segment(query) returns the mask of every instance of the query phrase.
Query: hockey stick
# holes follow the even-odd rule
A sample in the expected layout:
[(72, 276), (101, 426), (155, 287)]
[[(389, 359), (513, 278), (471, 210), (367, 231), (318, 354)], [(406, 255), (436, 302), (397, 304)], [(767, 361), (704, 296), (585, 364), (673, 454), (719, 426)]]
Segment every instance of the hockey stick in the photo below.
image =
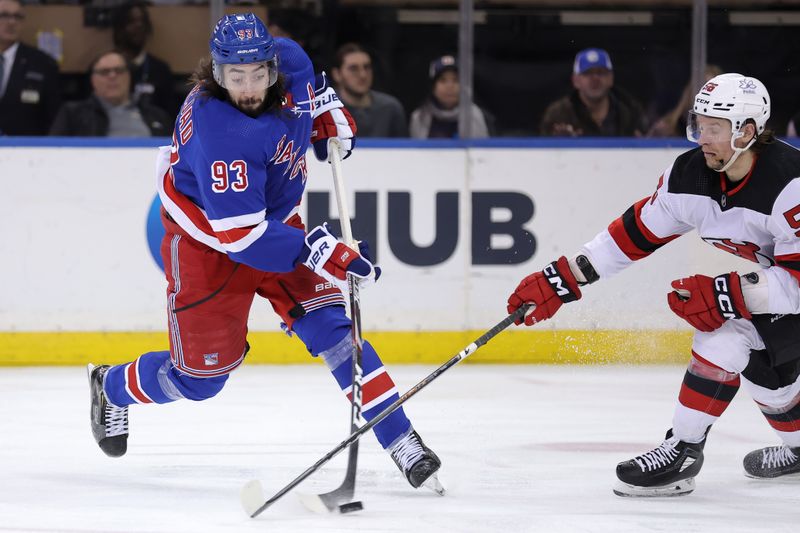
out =
[(348, 446), (354, 443), (364, 434), (450, 368), (469, 356), (486, 343), (517, 320), (522, 319), (530, 306), (526, 304), (509, 315), (410, 389), (383, 411), (367, 423), (356, 430), (347, 438), (269, 499), (265, 499), (260, 483), (253, 480), (243, 487), (241, 494), (242, 503), (246, 511), (253, 519), (306, 479)]
[[(357, 430), (362, 419), (361, 410), (362, 410), (363, 344), (361, 329), (360, 296), (358, 284), (353, 275), (348, 275), (349, 298), (353, 346), (351, 384), (351, 405), (350, 428), (351, 433)], [(340, 504), (350, 501), (354, 495), (358, 456), (358, 441), (350, 445), (345, 477), (340, 486), (329, 492), (321, 494), (297, 494), (301, 501), (308, 509), (318, 513), (331, 512), (339, 508)], [(338, 138), (331, 138), (328, 142), (329, 161), (332, 169), (334, 189), (344, 244), (358, 251), (358, 244), (353, 238), (341, 164), (341, 158)], [(351, 502), (350, 506), (342, 508), (350, 511), (363, 509), (361, 502)]]

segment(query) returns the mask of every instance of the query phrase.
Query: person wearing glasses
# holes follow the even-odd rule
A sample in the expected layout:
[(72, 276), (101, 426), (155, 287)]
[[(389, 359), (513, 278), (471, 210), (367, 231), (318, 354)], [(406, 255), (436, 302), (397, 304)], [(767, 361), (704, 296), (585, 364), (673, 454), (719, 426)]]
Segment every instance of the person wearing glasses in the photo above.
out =
[(24, 13), (18, 0), (0, 0), (0, 135), (25, 136), (46, 135), (60, 104), (59, 77), (58, 65), (54, 59), (37, 49), (20, 42), (20, 36), (24, 19)]
[(67, 102), (60, 109), (50, 130), (50, 134), (56, 136), (132, 137), (170, 136), (172, 128), (172, 121), (165, 111), (144, 101), (132, 102), (130, 84), (131, 80), (130, 65), (120, 52), (111, 50), (101, 54), (90, 64), (89, 73), (93, 94), (87, 99), (75, 102)]

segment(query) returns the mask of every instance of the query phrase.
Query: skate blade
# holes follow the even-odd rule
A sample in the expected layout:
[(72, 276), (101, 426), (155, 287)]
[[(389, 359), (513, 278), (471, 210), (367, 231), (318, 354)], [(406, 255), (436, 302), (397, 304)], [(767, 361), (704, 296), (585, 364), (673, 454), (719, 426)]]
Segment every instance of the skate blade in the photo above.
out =
[(650, 487), (642, 487), (628, 484), (618, 480), (613, 490), (614, 494), (621, 497), (646, 498), (649, 497), (672, 497), (688, 495), (695, 489), (695, 485), (694, 478), (689, 478), (673, 484)]
[(432, 491), (440, 496), (445, 496), (446, 491), (438, 478), (438, 475), (435, 473), (424, 482), (423, 482), (422, 486)]
[(769, 477), (763, 476), (758, 476), (750, 473), (745, 470), (743, 472), (745, 476), (750, 479), (762, 481), (779, 482), (783, 480), (792, 482), (796, 483), (799, 478), (800, 480), (800, 472), (791, 473), (778, 476)]

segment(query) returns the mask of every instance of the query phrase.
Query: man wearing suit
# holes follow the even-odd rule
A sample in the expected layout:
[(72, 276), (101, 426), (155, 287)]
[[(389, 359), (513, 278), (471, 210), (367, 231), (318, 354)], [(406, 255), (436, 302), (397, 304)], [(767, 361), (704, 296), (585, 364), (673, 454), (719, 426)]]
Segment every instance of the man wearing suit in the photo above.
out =
[(0, 0), (0, 135), (46, 135), (53, 119), (60, 105), (60, 94), (59, 75), (57, 63), (48, 55), (19, 41), (24, 14), (19, 0)]

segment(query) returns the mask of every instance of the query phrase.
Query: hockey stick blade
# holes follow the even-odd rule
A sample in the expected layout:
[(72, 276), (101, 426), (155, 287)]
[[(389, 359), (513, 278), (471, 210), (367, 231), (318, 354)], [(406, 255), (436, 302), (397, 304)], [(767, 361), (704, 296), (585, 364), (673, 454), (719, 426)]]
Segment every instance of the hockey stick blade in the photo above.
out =
[[(247, 503), (242, 502), (251, 517), (256, 517), (297, 486), (367, 432), (433, 381), (450, 368), (469, 356), (514, 322), (523, 319), (530, 306), (525, 304), (513, 312), (466, 347), (410, 389), (389, 406), (364, 425), (354, 431), (351, 435), (271, 497), (262, 501), (261, 505), (254, 510), (249, 493)], [(251, 481), (245, 487), (252, 485)]]
[[(351, 501), (354, 495), (358, 448), (358, 440), (350, 446), (347, 467), (345, 478), (340, 486), (329, 492), (321, 494), (316, 494), (298, 493), (298, 497), (300, 501), (306, 508), (315, 513), (322, 514), (333, 512), (338, 510), (340, 505)], [(353, 427), (352, 432), (358, 428)]]
[(246, 513), (251, 516), (255, 516), (254, 513), (257, 513), (265, 498), (261, 483), (257, 480), (251, 480), (243, 486), (240, 492), (240, 499), (243, 507)]
[[(356, 431), (363, 421), (361, 417), (363, 368), (362, 356), (363, 342), (361, 331), (360, 297), (358, 281), (353, 275), (348, 273), (349, 311), (353, 344), (352, 364), (350, 432)], [(357, 441), (350, 445), (345, 477), (341, 484), (334, 490), (321, 494), (298, 494), (301, 503), (313, 512), (320, 513), (339, 511), (339, 505), (351, 501), (355, 491), (359, 442)], [(358, 244), (353, 238), (341, 164), (340, 145), (338, 138), (333, 138), (329, 140), (328, 152), (332, 170), (335, 195), (342, 233), (346, 245), (358, 250)]]

